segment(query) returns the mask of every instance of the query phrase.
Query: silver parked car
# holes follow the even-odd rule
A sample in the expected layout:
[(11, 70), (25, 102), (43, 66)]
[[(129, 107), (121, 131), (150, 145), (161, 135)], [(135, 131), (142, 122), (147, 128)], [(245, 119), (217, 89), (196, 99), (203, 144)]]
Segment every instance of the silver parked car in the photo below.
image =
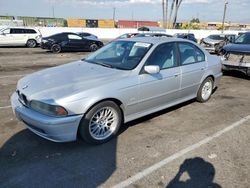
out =
[(217, 85), (222, 75), (221, 70), (221, 63), (219, 58), (211, 55), (191, 41), (176, 38), (138, 37), (139, 38), (122, 39), (111, 42), (85, 59), (76, 62), (40, 71), (27, 76), (18, 81), (16, 92), (11, 97), (12, 107), (18, 119), (24, 122), (31, 131), (47, 139), (59, 142), (72, 141), (77, 139), (77, 135), (80, 135), (83, 139), (89, 143), (98, 144), (106, 142), (116, 135), (119, 129), (122, 124), (141, 117), (186, 101), (195, 98), (200, 102), (204, 102), (208, 101), (214, 89)]

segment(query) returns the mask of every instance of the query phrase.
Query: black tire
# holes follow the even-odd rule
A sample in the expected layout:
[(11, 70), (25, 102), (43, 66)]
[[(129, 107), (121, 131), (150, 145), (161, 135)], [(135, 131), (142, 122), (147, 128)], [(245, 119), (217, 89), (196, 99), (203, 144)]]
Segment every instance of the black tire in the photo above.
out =
[(94, 43), (90, 45), (90, 51), (93, 52), (99, 49), (99, 46), (96, 44)]
[[(102, 144), (109, 141), (110, 140), (116, 136), (122, 123), (122, 112), (118, 105), (115, 103), (111, 101), (105, 101), (100, 103), (99, 103), (90, 109), (83, 118), (80, 123), (78, 132), (82, 139), (88, 143), (97, 145), (98, 144)], [(107, 138), (101, 139), (96, 139), (92, 134), (90, 131), (90, 123), (92, 119), (96, 113), (105, 108), (110, 108), (114, 110), (115, 110), (117, 117), (117, 123), (115, 123), (115, 128), (111, 135), (110, 134)], [(92, 132), (96, 132), (94, 131), (92, 130)]]
[(51, 51), (54, 53), (60, 53), (61, 51), (61, 46), (58, 44), (53, 44), (51, 48)]
[[(198, 91), (196, 100), (201, 103), (204, 103), (208, 101), (211, 97), (213, 91), (214, 83), (213, 79), (211, 77), (207, 77), (200, 86), (200, 87)], [(210, 97), (203, 98), (202, 93), (202, 92), (204, 85), (208, 82), (210, 82), (212, 84), (211, 87), (211, 92), (209, 96)]]
[(36, 40), (32, 39), (29, 39), (26, 44), (27, 47), (30, 48), (34, 48), (38, 45), (37, 44)]

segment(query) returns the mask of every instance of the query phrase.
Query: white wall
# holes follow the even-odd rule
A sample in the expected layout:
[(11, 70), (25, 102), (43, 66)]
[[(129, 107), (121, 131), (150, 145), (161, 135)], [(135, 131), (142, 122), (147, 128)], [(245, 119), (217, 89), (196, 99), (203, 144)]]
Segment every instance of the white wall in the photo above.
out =
[[(39, 28), (41, 32), (44, 37), (57, 33), (62, 32), (88, 32), (93, 34), (97, 36), (101, 39), (113, 39), (123, 34), (128, 33), (132, 33), (137, 32), (137, 29), (133, 29), (115, 28), (79, 28), (61, 27), (41, 27), (43, 28)], [(188, 33), (186, 32), (194, 33), (195, 37), (198, 39), (204, 38), (211, 34), (221, 34), (221, 31), (215, 30), (182, 30), (172, 29), (170, 30), (166, 30), (167, 35), (168, 34), (173, 35), (176, 33)], [(237, 34), (242, 31), (233, 31), (229, 30), (231, 31), (226, 31), (223, 33), (233, 34)]]
[[(97, 36), (101, 39), (113, 39), (123, 34), (128, 33), (134, 33), (138, 32), (137, 29), (133, 29), (115, 28), (81, 28), (63, 27), (40, 27), (39, 29), (44, 37), (54, 34), (62, 32), (88, 32), (93, 34)], [(173, 35), (176, 33), (185, 33), (189, 32), (194, 34), (197, 39), (205, 38), (206, 37), (211, 34), (220, 34), (221, 32), (222, 31), (214, 30), (185, 30), (170, 29), (166, 30), (167, 35), (168, 34)], [(242, 31), (233, 31), (229, 30), (231, 31), (226, 31), (223, 33), (233, 34), (237, 34)]]

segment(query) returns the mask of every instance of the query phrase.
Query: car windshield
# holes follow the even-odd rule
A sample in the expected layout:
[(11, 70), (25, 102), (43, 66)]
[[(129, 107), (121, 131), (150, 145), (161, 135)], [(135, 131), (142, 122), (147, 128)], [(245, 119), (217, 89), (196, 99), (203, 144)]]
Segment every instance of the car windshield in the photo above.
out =
[(124, 41), (115, 41), (108, 44), (99, 50), (94, 53), (84, 60), (85, 61), (89, 63), (92, 63), (112, 68), (115, 68), (123, 70), (131, 70), (135, 68), (139, 63), (148, 51), (152, 45), (149, 43), (140, 42)]
[(247, 33), (240, 35), (235, 41), (236, 44), (250, 44), (250, 33)]
[(214, 40), (224, 40), (225, 36), (215, 35), (211, 35), (207, 37), (211, 39)]

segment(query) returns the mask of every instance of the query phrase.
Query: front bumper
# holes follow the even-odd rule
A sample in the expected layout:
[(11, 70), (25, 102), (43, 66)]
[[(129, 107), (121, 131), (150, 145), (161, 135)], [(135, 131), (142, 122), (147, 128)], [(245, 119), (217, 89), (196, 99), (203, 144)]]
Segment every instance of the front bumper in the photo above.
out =
[(23, 122), (24, 122), (28, 129), (35, 133), (36, 134), (46, 139), (56, 142), (62, 142), (75, 141), (77, 138), (77, 133), (78, 127), (83, 116), (84, 115), (78, 115), (63, 117), (53, 117), (44, 115), (33, 110), (23, 105), (22, 104), (18, 99), (18, 94), (14, 93), (11, 98), (11, 102), (13, 111), (18, 119)]
[(222, 66), (222, 70), (227, 71), (236, 70), (241, 72), (249, 76), (250, 76), (250, 63), (240, 63), (229, 61), (223, 61)]

